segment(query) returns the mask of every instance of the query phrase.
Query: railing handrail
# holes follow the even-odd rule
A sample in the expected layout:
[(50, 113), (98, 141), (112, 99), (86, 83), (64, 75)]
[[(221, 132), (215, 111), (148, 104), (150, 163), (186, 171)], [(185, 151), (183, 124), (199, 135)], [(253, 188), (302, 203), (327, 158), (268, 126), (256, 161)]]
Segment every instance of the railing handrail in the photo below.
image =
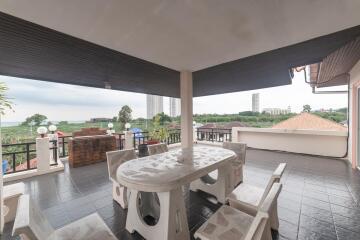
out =
[(8, 147), (15, 146), (28, 145), (32, 145), (37, 143), (35, 142), (25, 142), (23, 143), (14, 143), (6, 144), (2, 144), (2, 147)]
[(230, 128), (209, 128), (211, 127), (207, 128), (204, 128), (200, 127), (202, 128), (197, 128), (198, 132), (200, 130), (206, 130), (210, 129), (211, 130), (221, 130), (232, 131), (232, 129)]

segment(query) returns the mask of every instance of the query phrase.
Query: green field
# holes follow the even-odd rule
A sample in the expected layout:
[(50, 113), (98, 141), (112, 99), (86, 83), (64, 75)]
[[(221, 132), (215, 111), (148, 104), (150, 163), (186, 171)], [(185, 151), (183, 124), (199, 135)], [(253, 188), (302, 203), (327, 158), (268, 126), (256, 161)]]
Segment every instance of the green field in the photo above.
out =
[[(237, 121), (241, 122), (250, 127), (257, 127), (262, 128), (270, 127), (279, 122), (296, 115), (296, 114), (271, 115), (263, 113), (243, 112), (236, 114), (195, 114), (193, 118), (198, 123), (206, 124), (215, 122), (220, 125), (228, 122)], [(33, 127), (32, 132), (30, 126), (18, 125), (20, 126), (2, 127), (2, 144), (25, 142), (33, 141), (37, 135), (36, 131), (37, 127)], [(108, 122), (87, 123), (74, 123), (60, 122), (57, 126), (58, 130), (63, 132), (69, 136), (74, 131), (80, 130), (82, 128), (94, 127), (107, 128)], [(346, 109), (339, 109), (332, 112), (319, 112), (315, 111), (311, 112), (324, 118), (339, 122), (346, 120), (347, 116)], [(148, 120), (141, 118), (139, 118), (131, 121), (131, 128), (139, 128), (145, 131), (152, 131), (154, 127), (152, 120)], [(173, 127), (180, 124), (180, 117), (170, 118), (171, 122), (168, 121), (164, 123), (165, 127), (170, 125)], [(115, 131), (118, 133), (124, 129), (122, 125), (118, 122), (113, 122)]]

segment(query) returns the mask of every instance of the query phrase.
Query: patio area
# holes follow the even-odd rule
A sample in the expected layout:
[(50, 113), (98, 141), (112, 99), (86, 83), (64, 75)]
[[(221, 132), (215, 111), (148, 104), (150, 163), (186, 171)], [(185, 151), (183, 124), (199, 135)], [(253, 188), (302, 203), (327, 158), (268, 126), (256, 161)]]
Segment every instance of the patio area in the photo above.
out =
[[(279, 198), (279, 210), (280, 226), (279, 233), (272, 232), (275, 239), (360, 239), (360, 171), (353, 170), (348, 162), (338, 159), (323, 158), (311, 156), (251, 149), (247, 151), (244, 176), (245, 180), (260, 186), (264, 186), (278, 164), (285, 161), (288, 165), (282, 178), (283, 188)], [(45, 214), (53, 227), (58, 228), (96, 211), (119, 239), (143, 239), (136, 233), (131, 235), (125, 228), (127, 210), (123, 210), (119, 205), (112, 200), (112, 186), (109, 180), (106, 162), (78, 168), (69, 168), (67, 161), (64, 161), (66, 171), (31, 178), (25, 181), (27, 191)], [(221, 206), (213, 203), (215, 199), (205, 194), (186, 191), (185, 201), (188, 212), (188, 222), (192, 240), (194, 232)], [(12, 222), (5, 225), (4, 234), (4, 239), (11, 239)]]

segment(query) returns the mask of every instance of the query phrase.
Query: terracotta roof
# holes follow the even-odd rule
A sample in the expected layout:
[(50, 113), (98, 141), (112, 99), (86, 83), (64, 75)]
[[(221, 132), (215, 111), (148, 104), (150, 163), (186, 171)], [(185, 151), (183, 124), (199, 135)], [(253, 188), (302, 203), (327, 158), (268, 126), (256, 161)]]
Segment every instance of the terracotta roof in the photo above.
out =
[(286, 120), (274, 125), (272, 128), (279, 129), (297, 129), (318, 130), (324, 130), (343, 131), (347, 131), (347, 128), (340, 124), (335, 122), (318, 116), (310, 113), (306, 113), (304, 112)]

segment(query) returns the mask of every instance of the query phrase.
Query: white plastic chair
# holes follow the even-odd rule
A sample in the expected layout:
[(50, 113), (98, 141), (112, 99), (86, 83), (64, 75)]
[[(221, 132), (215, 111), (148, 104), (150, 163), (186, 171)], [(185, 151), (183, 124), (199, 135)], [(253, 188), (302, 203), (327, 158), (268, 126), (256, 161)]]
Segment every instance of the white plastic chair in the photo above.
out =
[(125, 162), (137, 158), (136, 154), (134, 149), (131, 149), (127, 150), (123, 150), (111, 151), (106, 153), (107, 157), (107, 161), (109, 176), (110, 179), (113, 183), (113, 199), (120, 204), (122, 208), (126, 209), (128, 206), (128, 191), (126, 187), (119, 184), (116, 179), (116, 172), (119, 166)]
[(235, 152), (237, 156), (237, 158), (233, 161), (232, 165), (233, 173), (231, 183), (232, 181), (233, 188), (234, 188), (243, 181), (243, 167), (245, 163), (246, 153), (246, 149), (247, 145), (245, 143), (235, 142), (224, 142), (223, 144), (223, 148), (231, 150)]
[[(242, 183), (234, 189), (232, 193), (228, 195), (227, 200), (229, 202), (230, 206), (235, 208), (243, 212), (245, 212), (253, 216), (255, 216), (263, 203), (268, 194), (269, 194), (270, 190), (275, 183), (279, 183), (282, 175), (286, 167), (286, 163), (282, 163), (278, 165), (278, 166), (271, 177), (265, 189), (246, 183)], [(273, 229), (278, 230), (278, 223), (274, 222), (271, 224)], [(277, 207), (273, 214), (277, 216)]]
[(149, 155), (153, 155), (163, 153), (168, 151), (168, 147), (167, 146), (165, 143), (160, 143), (158, 144), (148, 145), (148, 151)]
[(196, 232), (194, 236), (203, 240), (244, 240), (272, 240), (271, 231), (269, 217), (272, 213), (273, 208), (276, 204), (278, 196), (281, 190), (281, 184), (275, 183), (266, 197), (262, 206), (255, 216), (252, 216), (246, 213), (226, 205), (224, 205), (207, 220)]

